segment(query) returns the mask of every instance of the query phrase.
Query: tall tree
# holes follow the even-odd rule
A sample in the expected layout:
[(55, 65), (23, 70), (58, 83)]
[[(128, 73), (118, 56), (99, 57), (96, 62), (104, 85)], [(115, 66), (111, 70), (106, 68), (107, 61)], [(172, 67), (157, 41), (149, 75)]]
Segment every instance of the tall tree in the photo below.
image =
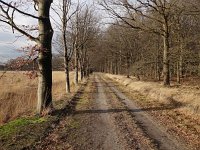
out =
[[(170, 28), (172, 19), (174, 14), (173, 12), (175, 7), (177, 6), (178, 0), (173, 1), (163, 0), (137, 0), (133, 2), (133, 1), (124, 0), (110, 1), (109, 2), (104, 0), (101, 4), (107, 10), (114, 16), (122, 21), (127, 25), (132, 28), (142, 30), (150, 33), (154, 33), (162, 36), (163, 40), (163, 77), (164, 75), (163, 84), (166, 86), (170, 85), (170, 72), (169, 67), (170, 69), (169, 63), (170, 59), (169, 58), (170, 40), (169, 42), (170, 34)], [(122, 10), (124, 14), (117, 11), (118, 10), (112, 7), (113, 5), (118, 8)], [(152, 26), (152, 21), (154, 23), (153, 24), (157, 26)], [(146, 22), (148, 23), (143, 23)]]
[(77, 85), (78, 81), (78, 72), (80, 67), (80, 74), (81, 80), (85, 77), (87, 70), (85, 69), (89, 66), (88, 64), (89, 60), (88, 55), (88, 51), (93, 45), (94, 40), (97, 35), (98, 29), (97, 24), (97, 20), (93, 14), (94, 14), (94, 12), (91, 5), (89, 8), (86, 4), (86, 6), (81, 6), (79, 5), (77, 9), (78, 10), (76, 13), (75, 17), (73, 18), (72, 25), (72, 29), (73, 45), (74, 51), (75, 57), (74, 55), (75, 65), (75, 82)]
[[(53, 1), (54, 0), (39, 0), (32, 2), (35, 4), (32, 4), (35, 9), (38, 13), (37, 17), (35, 15), (22, 10), (19, 8), (20, 4), (13, 1), (7, 2), (0, 0), (0, 21), (12, 27), (13, 31), (15, 30), (24, 35), (37, 44), (38, 58), (38, 64), (39, 68), (38, 75), (39, 79), (38, 80), (38, 96), (37, 109), (37, 113), (41, 113), (44, 110), (49, 108), (51, 109), (53, 105), (52, 104), (52, 46), (51, 48), (52, 43), (53, 31), (50, 20), (50, 8)], [(14, 17), (15, 13), (16, 13), (30, 17), (38, 20), (38, 37), (35, 37), (27, 32), (28, 31), (24, 29), (17, 25), (15, 21), (16, 21)]]
[(61, 43), (63, 44), (60, 44), (60, 39), (56, 44), (61, 46), (58, 48), (64, 49), (61, 51), (59, 50), (60, 53), (63, 54), (64, 58), (64, 66), (66, 77), (66, 93), (70, 93), (70, 80), (69, 73), (70, 71), (69, 64), (72, 58), (74, 49), (70, 45), (69, 39), (70, 35), (69, 26), (69, 22), (70, 20), (75, 14), (77, 10), (72, 10), (72, 4), (71, 0), (62, 0), (62, 2), (57, 3), (59, 4), (54, 5), (53, 9), (55, 13), (58, 16), (59, 20), (60, 21), (58, 21), (54, 19), (54, 21), (61, 34)]

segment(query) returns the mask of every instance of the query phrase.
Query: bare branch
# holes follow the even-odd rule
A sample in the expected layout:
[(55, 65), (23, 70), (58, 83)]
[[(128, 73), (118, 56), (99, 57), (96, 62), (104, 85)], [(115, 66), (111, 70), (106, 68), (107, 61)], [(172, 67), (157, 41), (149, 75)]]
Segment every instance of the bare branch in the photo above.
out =
[(1, 3), (5, 5), (9, 8), (11, 8), (20, 13), (27, 16), (37, 19), (43, 19), (45, 18), (35, 16), (31, 14), (30, 14), (18, 9), (18, 8), (15, 7), (17, 6), (14, 6), (5, 2), (1, 0), (0, 0), (0, 4)]

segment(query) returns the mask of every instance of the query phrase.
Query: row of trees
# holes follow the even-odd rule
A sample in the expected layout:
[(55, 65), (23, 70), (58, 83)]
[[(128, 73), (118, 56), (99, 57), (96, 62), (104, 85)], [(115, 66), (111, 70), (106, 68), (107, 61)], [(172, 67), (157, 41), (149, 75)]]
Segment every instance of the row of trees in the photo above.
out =
[[(59, 56), (54, 59), (54, 62), (60, 62), (59, 57), (63, 57), (62, 58), (63, 65), (66, 73), (66, 93), (70, 92), (69, 70), (75, 69), (75, 83), (78, 84), (78, 72), (80, 69), (81, 79), (89, 74), (91, 67), (98, 71), (107, 72), (115, 74), (126, 74), (128, 78), (132, 74), (140, 78), (145, 76), (160, 80), (163, 78), (163, 84), (168, 87), (172, 78), (176, 76), (178, 84), (185, 75), (200, 75), (200, 58), (199, 39), (200, 21), (199, 8), (200, 4), (198, 0), (192, 0), (189, 2), (185, 0), (101, 0), (100, 4), (114, 20), (109, 27), (101, 31), (98, 23), (99, 17), (95, 16), (94, 8), (79, 2), (73, 4), (71, 0), (56, 1), (54, 4), (52, 0), (44, 0), (22, 1), (20, 0), (7, 2), (0, 0), (0, 22), (10, 26), (13, 32), (17, 31), (36, 43), (36, 46), (29, 47), (25, 48), (25, 51), (29, 50), (28, 57), (28, 61), (21, 60), (18, 62), (27, 62), (33, 60), (38, 62), (38, 101), (37, 112), (40, 113), (45, 109), (52, 107), (52, 44), (58, 50)], [(19, 14), (36, 20), (38, 25), (17, 25), (15, 18)], [(54, 31), (50, 20), (53, 20), (55, 27), (56, 39), (52, 42)], [(30, 10), (29, 14), (24, 10)]]
[(169, 87), (172, 77), (177, 77), (177, 82), (180, 83), (182, 78), (187, 75), (198, 75), (200, 71), (200, 58), (199, 39), (200, 21), (199, 8), (200, 4), (198, 0), (187, 1), (181, 0), (137, 0), (133, 1), (129, 0), (114, 0), (116, 1), (102, 0), (101, 5), (115, 20), (109, 27), (103, 35), (103, 44), (102, 53), (106, 54), (106, 60), (103, 56), (100, 60), (104, 63), (98, 67), (98, 70), (117, 74), (122, 74), (126, 73), (128, 78), (131, 73), (139, 78), (144, 76), (153, 78), (159, 80), (163, 77), (163, 84)]
[(53, 10), (60, 20), (59, 22), (55, 20), (54, 20), (56, 24), (57, 29), (59, 29), (59, 33), (56, 39), (55, 46), (60, 55), (64, 58), (64, 65), (66, 76), (66, 92), (69, 93), (70, 91), (70, 81), (69, 74), (70, 68), (70, 64), (75, 70), (75, 83), (78, 84), (78, 77), (79, 79), (78, 73), (80, 69), (80, 76), (81, 80), (85, 77), (89, 75), (90, 64), (89, 55), (89, 54), (94, 47), (95, 40), (98, 36), (99, 29), (98, 26), (98, 22), (96, 16), (94, 15), (95, 13), (93, 6), (89, 6), (83, 3), (82, 4), (78, 2), (75, 7), (70, 0), (63, 0), (62, 3), (57, 4), (53, 6)]
[[(89, 7), (85, 4), (77, 2), (76, 4), (72, 4), (71, 0), (64, 0), (57, 2), (53, 5), (53, 0), (43, 0), (23, 1), (19, 0), (15, 1), (6, 1), (0, 0), (0, 20), (1, 24), (5, 25), (10, 26), (13, 32), (19, 33), (25, 36), (36, 44), (35, 46), (29, 46), (25, 48), (26, 56), (16, 59), (17, 67), (24, 66), (24, 63), (34, 62), (37, 61), (38, 75), (38, 94), (37, 113), (40, 113), (46, 109), (51, 110), (53, 106), (52, 101), (52, 42), (54, 31), (52, 26), (51, 19), (53, 20), (56, 26), (57, 33), (57, 38), (54, 43), (63, 58), (65, 73), (66, 71), (66, 92), (70, 93), (70, 84), (69, 73), (70, 69), (69, 65), (71, 61), (74, 61), (74, 66), (76, 73), (75, 83), (78, 84), (78, 72), (80, 67), (81, 73), (81, 79), (86, 76), (88, 76), (89, 71), (89, 59), (88, 54), (90, 53), (93, 46), (91, 43), (94, 41), (97, 34), (98, 29), (96, 20), (94, 15), (94, 11)], [(16, 16), (20, 16), (27, 17), (34, 19), (38, 22), (36, 25), (25, 25), (16, 23)], [(6, 26), (0, 26), (4, 28)], [(61, 61), (58, 58), (57, 61)]]

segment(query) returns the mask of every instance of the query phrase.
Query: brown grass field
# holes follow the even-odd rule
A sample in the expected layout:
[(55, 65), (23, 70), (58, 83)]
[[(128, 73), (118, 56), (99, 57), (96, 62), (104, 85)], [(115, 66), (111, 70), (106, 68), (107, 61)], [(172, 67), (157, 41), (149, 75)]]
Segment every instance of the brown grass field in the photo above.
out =
[[(34, 113), (37, 101), (37, 78), (35, 79), (31, 79), (26, 75), (22, 72), (6, 72), (6, 73), (0, 80), (0, 124), (5, 123), (19, 116), (30, 114)], [(53, 72), (53, 100), (55, 101), (61, 99), (65, 94), (65, 76), (64, 72)], [(70, 76), (73, 77), (73, 73), (71, 73)], [(72, 86), (73, 88), (73, 82), (72, 84), (71, 82)], [(2, 74), (0, 71), (0, 75)]]
[(184, 83), (183, 85), (179, 86), (178, 87), (172, 84), (170, 88), (164, 87), (163, 87), (162, 83), (150, 82), (138, 81), (135, 77), (131, 77), (131, 79), (126, 78), (126, 76), (125, 76), (106, 74), (106, 76), (126, 86), (130, 91), (136, 91), (148, 97), (149, 101), (154, 100), (156, 100), (156, 103), (179, 105), (181, 106), (179, 108), (178, 105), (176, 109), (178, 109), (185, 113), (194, 114), (199, 116), (200, 112), (200, 93), (199, 86), (195, 86), (194, 84), (190, 85), (190, 86)]

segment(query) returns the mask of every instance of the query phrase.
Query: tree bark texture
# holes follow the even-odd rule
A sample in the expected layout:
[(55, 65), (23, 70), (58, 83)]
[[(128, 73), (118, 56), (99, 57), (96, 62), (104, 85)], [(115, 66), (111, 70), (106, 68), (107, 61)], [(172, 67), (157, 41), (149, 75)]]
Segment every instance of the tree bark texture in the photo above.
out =
[(168, 26), (169, 25), (165, 24), (163, 26), (164, 32), (165, 30), (163, 37), (164, 48), (163, 57), (163, 78), (164, 76), (163, 82), (164, 86), (169, 86), (170, 84), (170, 78), (169, 63), (169, 31)]
[(50, 107), (51, 109), (52, 105), (52, 48), (51, 46), (52, 44), (53, 30), (51, 25), (49, 11), (50, 13), (50, 8), (52, 1), (53, 0), (38, 0), (38, 16), (43, 19), (39, 19), (39, 40), (38, 44), (40, 48), (39, 52), (38, 61), (39, 70), (39, 74), (38, 92), (38, 98), (37, 109), (37, 113), (41, 113), (44, 110)]

